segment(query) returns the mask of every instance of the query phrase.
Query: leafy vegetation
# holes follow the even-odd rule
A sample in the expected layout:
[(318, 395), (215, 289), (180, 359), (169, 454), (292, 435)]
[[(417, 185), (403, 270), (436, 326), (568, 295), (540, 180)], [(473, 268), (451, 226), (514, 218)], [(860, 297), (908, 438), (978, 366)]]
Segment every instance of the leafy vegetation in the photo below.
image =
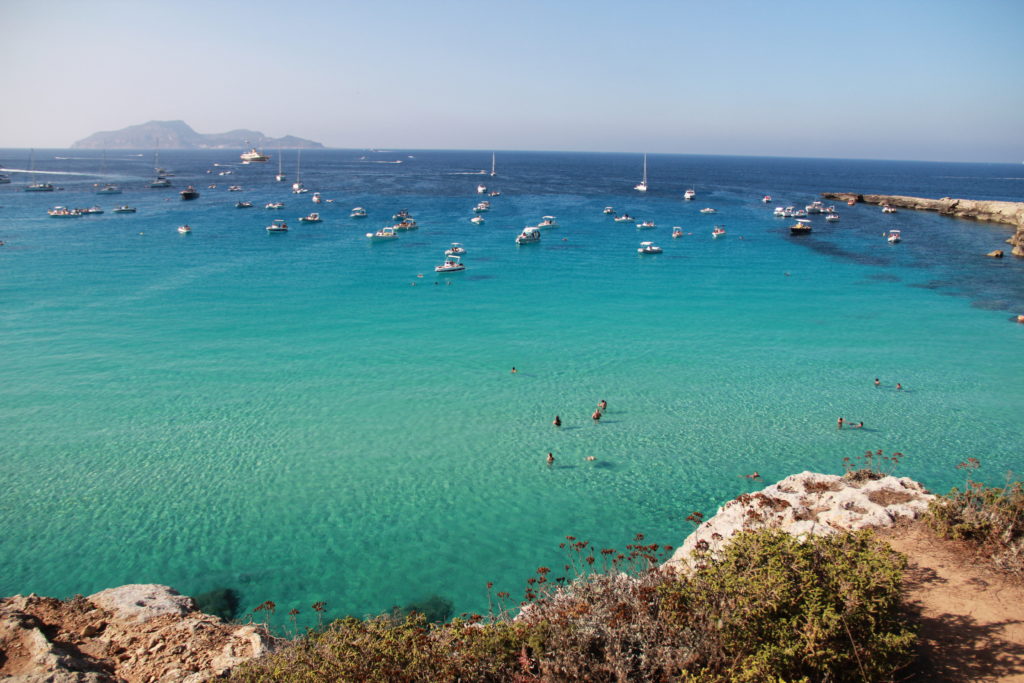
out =
[(345, 618), (298, 639), (287, 650), (242, 666), (232, 677), (238, 681), (438, 681), (685, 680), (689, 681), (874, 680), (886, 678), (907, 662), (915, 636), (897, 614), (904, 559), (866, 531), (798, 541), (785, 533), (769, 530), (739, 534), (717, 558), (705, 554), (696, 558), (699, 569), (678, 574), (661, 566), (668, 547), (643, 544), (641, 536), (623, 553), (567, 538), (566, 576), (553, 577), (551, 569), (542, 566), (528, 582), (518, 616), (512, 618), (508, 593), (498, 593), (488, 616), (470, 615), (442, 624), (432, 624), (420, 612), (405, 616), (397, 612), (367, 620)]
[(963, 490), (954, 487), (948, 495), (936, 498), (930, 505), (926, 520), (929, 526), (944, 537), (972, 542), (996, 567), (1019, 577), (1024, 577), (1024, 492), (1021, 481), (1011, 481), (1009, 475), (1004, 487), (990, 487), (972, 479), (972, 473), (981, 466), (977, 458), (969, 458), (956, 467), (968, 473)]

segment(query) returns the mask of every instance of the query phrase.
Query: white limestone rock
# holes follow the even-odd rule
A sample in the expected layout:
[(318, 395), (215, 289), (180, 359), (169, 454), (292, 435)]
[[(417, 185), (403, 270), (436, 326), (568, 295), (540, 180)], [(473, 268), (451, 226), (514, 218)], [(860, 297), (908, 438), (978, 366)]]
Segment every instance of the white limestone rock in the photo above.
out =
[(861, 480), (835, 475), (804, 472), (789, 477), (758, 492), (742, 495), (719, 508), (717, 514), (701, 524), (674, 553), (665, 565), (678, 569), (689, 566), (693, 552), (702, 541), (713, 553), (724, 546), (733, 535), (741, 531), (769, 528), (777, 528), (798, 537), (809, 534), (826, 535), (845, 530), (854, 530), (870, 527), (887, 527), (902, 519), (911, 520), (920, 516), (934, 497), (920, 483), (905, 477), (884, 476), (877, 479)]
[(190, 597), (181, 595), (171, 587), (155, 584), (131, 584), (98, 592), (87, 598), (93, 604), (112, 613), (115, 619), (142, 623), (167, 614), (181, 616), (197, 611), (194, 601)]

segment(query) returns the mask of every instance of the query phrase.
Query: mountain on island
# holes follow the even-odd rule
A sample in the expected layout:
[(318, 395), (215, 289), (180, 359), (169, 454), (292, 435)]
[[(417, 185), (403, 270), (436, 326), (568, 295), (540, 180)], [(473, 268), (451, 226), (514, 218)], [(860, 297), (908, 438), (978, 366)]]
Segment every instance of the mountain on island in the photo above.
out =
[(127, 127), (116, 131), (98, 132), (74, 143), (71, 148), (92, 149), (207, 149), (237, 149), (247, 147), (297, 149), (324, 148), (323, 144), (289, 135), (279, 138), (271, 138), (258, 131), (241, 129), (215, 134), (202, 134), (195, 131), (185, 122), (179, 121), (155, 121)]

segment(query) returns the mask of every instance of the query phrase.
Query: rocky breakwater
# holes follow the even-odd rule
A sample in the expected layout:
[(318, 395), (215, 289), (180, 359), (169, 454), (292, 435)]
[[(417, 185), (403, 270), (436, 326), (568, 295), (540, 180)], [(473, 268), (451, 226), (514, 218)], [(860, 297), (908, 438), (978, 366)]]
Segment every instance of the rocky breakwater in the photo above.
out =
[(0, 598), (0, 679), (10, 678), (26, 683), (47, 682), (60, 683), (83, 682), (93, 683), (150, 681), (198, 683), (226, 675), (234, 666), (275, 649), (281, 643), (261, 626), (228, 624), (218, 617), (198, 612), (193, 599), (161, 585), (128, 585), (99, 592), (88, 597), (77, 596), (67, 601), (33, 595)]
[(758, 492), (744, 494), (722, 506), (715, 515), (698, 526), (665, 564), (671, 568), (683, 569), (690, 565), (695, 549), (708, 550), (714, 553), (739, 532), (768, 528), (777, 528), (799, 537), (803, 535), (825, 535), (865, 528), (889, 527), (902, 520), (912, 520), (924, 513), (933, 497), (920, 483), (908, 478), (854, 473), (843, 476), (804, 472), (789, 477)]
[(1024, 258), (1024, 202), (992, 201), (950, 198), (932, 199), (906, 196), (827, 192), (821, 194), (824, 198), (835, 201), (864, 203), (878, 205), (886, 205), (896, 208), (935, 211), (948, 216), (1001, 223), (1011, 225), (1016, 228), (1015, 234), (1006, 241), (1013, 246), (1011, 254)]

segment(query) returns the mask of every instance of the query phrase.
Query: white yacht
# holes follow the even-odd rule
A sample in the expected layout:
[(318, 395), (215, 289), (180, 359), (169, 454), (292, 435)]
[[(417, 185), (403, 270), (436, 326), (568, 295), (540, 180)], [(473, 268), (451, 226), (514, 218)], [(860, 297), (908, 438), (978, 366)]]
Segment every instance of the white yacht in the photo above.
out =
[(292, 193), (297, 194), (307, 193), (309, 190), (305, 188), (301, 180), (301, 148), (297, 152), (297, 161), (296, 180), (292, 185)]
[(644, 156), (643, 167), (643, 177), (640, 183), (636, 185), (633, 189), (637, 191), (644, 192), (648, 191), (647, 164), (647, 155), (645, 152)]
[(273, 219), (272, 224), (267, 226), (266, 229), (269, 232), (284, 232), (288, 231), (288, 227), (284, 219)]
[(389, 226), (388, 227), (384, 227), (373, 233), (366, 233), (366, 237), (370, 239), (373, 242), (391, 241), (398, 238), (399, 236), (393, 227)]
[[(259, 152), (255, 147), (251, 147), (249, 151), (241, 154), (240, 157), (243, 163), (264, 162), (269, 161), (270, 157)], [(247, 145), (248, 141), (246, 141)]]
[(279, 166), (277, 174), (275, 176), (275, 180), (278, 182), (282, 182), (287, 180), (287, 176), (283, 171), (283, 158), (282, 151), (279, 147)]
[(121, 194), (122, 190), (118, 186), (114, 184), (107, 183), (99, 187), (96, 192), (98, 194), (102, 194), (106, 195), (113, 194)]
[(319, 213), (313, 212), (305, 216), (298, 219), (300, 222), (307, 223), (318, 223), (322, 222), (322, 220)]
[(442, 264), (435, 267), (435, 272), (450, 272), (461, 271), (465, 269), (465, 267), (461, 262), (460, 256), (456, 255), (446, 255), (444, 262)]
[(541, 232), (536, 226), (528, 226), (523, 229), (521, 234), (516, 237), (515, 241), (517, 245), (537, 243), (541, 240)]
[(660, 254), (663, 250), (652, 242), (648, 241), (644, 241), (646, 242), (641, 242), (640, 246), (637, 250), (639, 254)]
[(901, 231), (897, 229), (893, 229), (888, 232), (887, 240), (890, 244), (894, 244), (901, 241)]
[(128, 205), (120, 205), (112, 210), (113, 213), (123, 214), (130, 213), (136, 213), (136, 208)]
[(484, 194), (487, 192), (487, 188), (484, 184), (479, 184), (476, 189), (477, 194)]
[(686, 200), (691, 200), (695, 199), (696, 194), (695, 190), (691, 188), (692, 189), (688, 189), (684, 192), (683, 199)]

